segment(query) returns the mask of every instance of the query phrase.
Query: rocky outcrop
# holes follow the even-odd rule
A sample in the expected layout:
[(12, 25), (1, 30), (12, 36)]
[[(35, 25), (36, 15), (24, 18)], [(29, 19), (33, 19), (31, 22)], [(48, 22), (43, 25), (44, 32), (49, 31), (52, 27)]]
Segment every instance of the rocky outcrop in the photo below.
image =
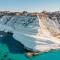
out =
[(46, 52), (52, 49), (60, 49), (60, 29), (59, 16), (60, 18), (59, 13), (54, 13), (54, 14), (49, 12), (45, 12), (34, 14), (36, 15), (32, 14), (31, 16), (28, 12), (23, 12), (23, 14), (21, 13), (23, 15), (20, 15), (19, 11), (17, 15), (16, 14), (18, 12), (14, 13), (15, 15), (11, 15), (7, 14), (7, 15), (2, 14), (4, 15), (0, 17), (0, 31), (8, 32), (12, 32), (13, 34), (13, 38), (20, 42), (24, 45), (26, 49), (31, 50), (34, 52), (30, 52), (26, 55), (30, 55), (31, 56), (35, 54), (35, 52)]

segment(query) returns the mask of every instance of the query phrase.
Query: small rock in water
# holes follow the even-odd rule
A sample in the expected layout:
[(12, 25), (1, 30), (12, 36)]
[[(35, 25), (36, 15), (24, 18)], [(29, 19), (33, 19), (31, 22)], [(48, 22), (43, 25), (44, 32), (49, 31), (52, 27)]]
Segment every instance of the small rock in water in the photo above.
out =
[(33, 57), (31, 56), (34, 56), (40, 53), (34, 52), (27, 52), (26, 55), (31, 58)]
[(7, 57), (7, 55), (4, 55), (4, 57)]
[(33, 55), (33, 53), (29, 52), (27, 52), (26, 55), (27, 56), (31, 58)]
[(12, 60), (10, 57), (8, 60)]

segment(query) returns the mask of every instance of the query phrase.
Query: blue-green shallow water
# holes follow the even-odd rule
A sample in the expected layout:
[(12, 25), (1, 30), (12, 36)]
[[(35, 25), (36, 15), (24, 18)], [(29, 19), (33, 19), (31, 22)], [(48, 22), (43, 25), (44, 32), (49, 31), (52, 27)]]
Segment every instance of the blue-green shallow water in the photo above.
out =
[(17, 41), (14, 39), (13, 38), (11, 34), (6, 34), (0, 33), (4, 35), (4, 37), (0, 37), (0, 60), (60, 60), (60, 50), (49, 51), (48, 53), (43, 53), (38, 55), (31, 58), (26, 57), (25, 54), (26, 51), (25, 50), (23, 47), (23, 45), (22, 45)]

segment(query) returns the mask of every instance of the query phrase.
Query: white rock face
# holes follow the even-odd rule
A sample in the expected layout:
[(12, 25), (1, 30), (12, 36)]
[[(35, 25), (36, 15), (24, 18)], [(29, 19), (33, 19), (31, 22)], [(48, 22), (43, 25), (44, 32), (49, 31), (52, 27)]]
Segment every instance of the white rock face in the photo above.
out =
[(49, 32), (51, 31), (46, 28), (51, 26), (52, 27), (54, 31), (60, 32), (60, 29), (58, 29), (59, 24), (58, 26), (57, 23), (56, 24), (53, 20), (52, 22), (48, 17), (45, 22), (46, 23), (45, 26), (43, 22), (40, 21), (42, 20), (38, 17), (24, 16), (19, 16), (21, 17), (17, 16), (4, 16), (0, 18), (0, 31), (11, 32), (13, 33), (13, 37), (18, 41), (22, 43), (26, 48), (34, 51), (39, 51), (43, 52), (53, 49), (59, 49), (60, 47), (60, 40), (59, 42), (60, 39), (57, 38), (52, 36), (51, 32)]

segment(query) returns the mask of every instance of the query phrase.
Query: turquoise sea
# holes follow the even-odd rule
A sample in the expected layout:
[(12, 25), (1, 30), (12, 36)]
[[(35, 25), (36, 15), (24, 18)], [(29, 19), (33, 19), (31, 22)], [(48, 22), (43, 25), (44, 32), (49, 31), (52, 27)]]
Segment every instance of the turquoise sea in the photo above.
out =
[(55, 50), (44, 53), (42, 53), (36, 56), (34, 56), (31, 58), (29, 58), (25, 55), (26, 51), (24, 48), (24, 46), (13, 38), (11, 33), (7, 33), (9, 34), (2, 32), (0, 32), (0, 60), (60, 60), (60, 50)]

